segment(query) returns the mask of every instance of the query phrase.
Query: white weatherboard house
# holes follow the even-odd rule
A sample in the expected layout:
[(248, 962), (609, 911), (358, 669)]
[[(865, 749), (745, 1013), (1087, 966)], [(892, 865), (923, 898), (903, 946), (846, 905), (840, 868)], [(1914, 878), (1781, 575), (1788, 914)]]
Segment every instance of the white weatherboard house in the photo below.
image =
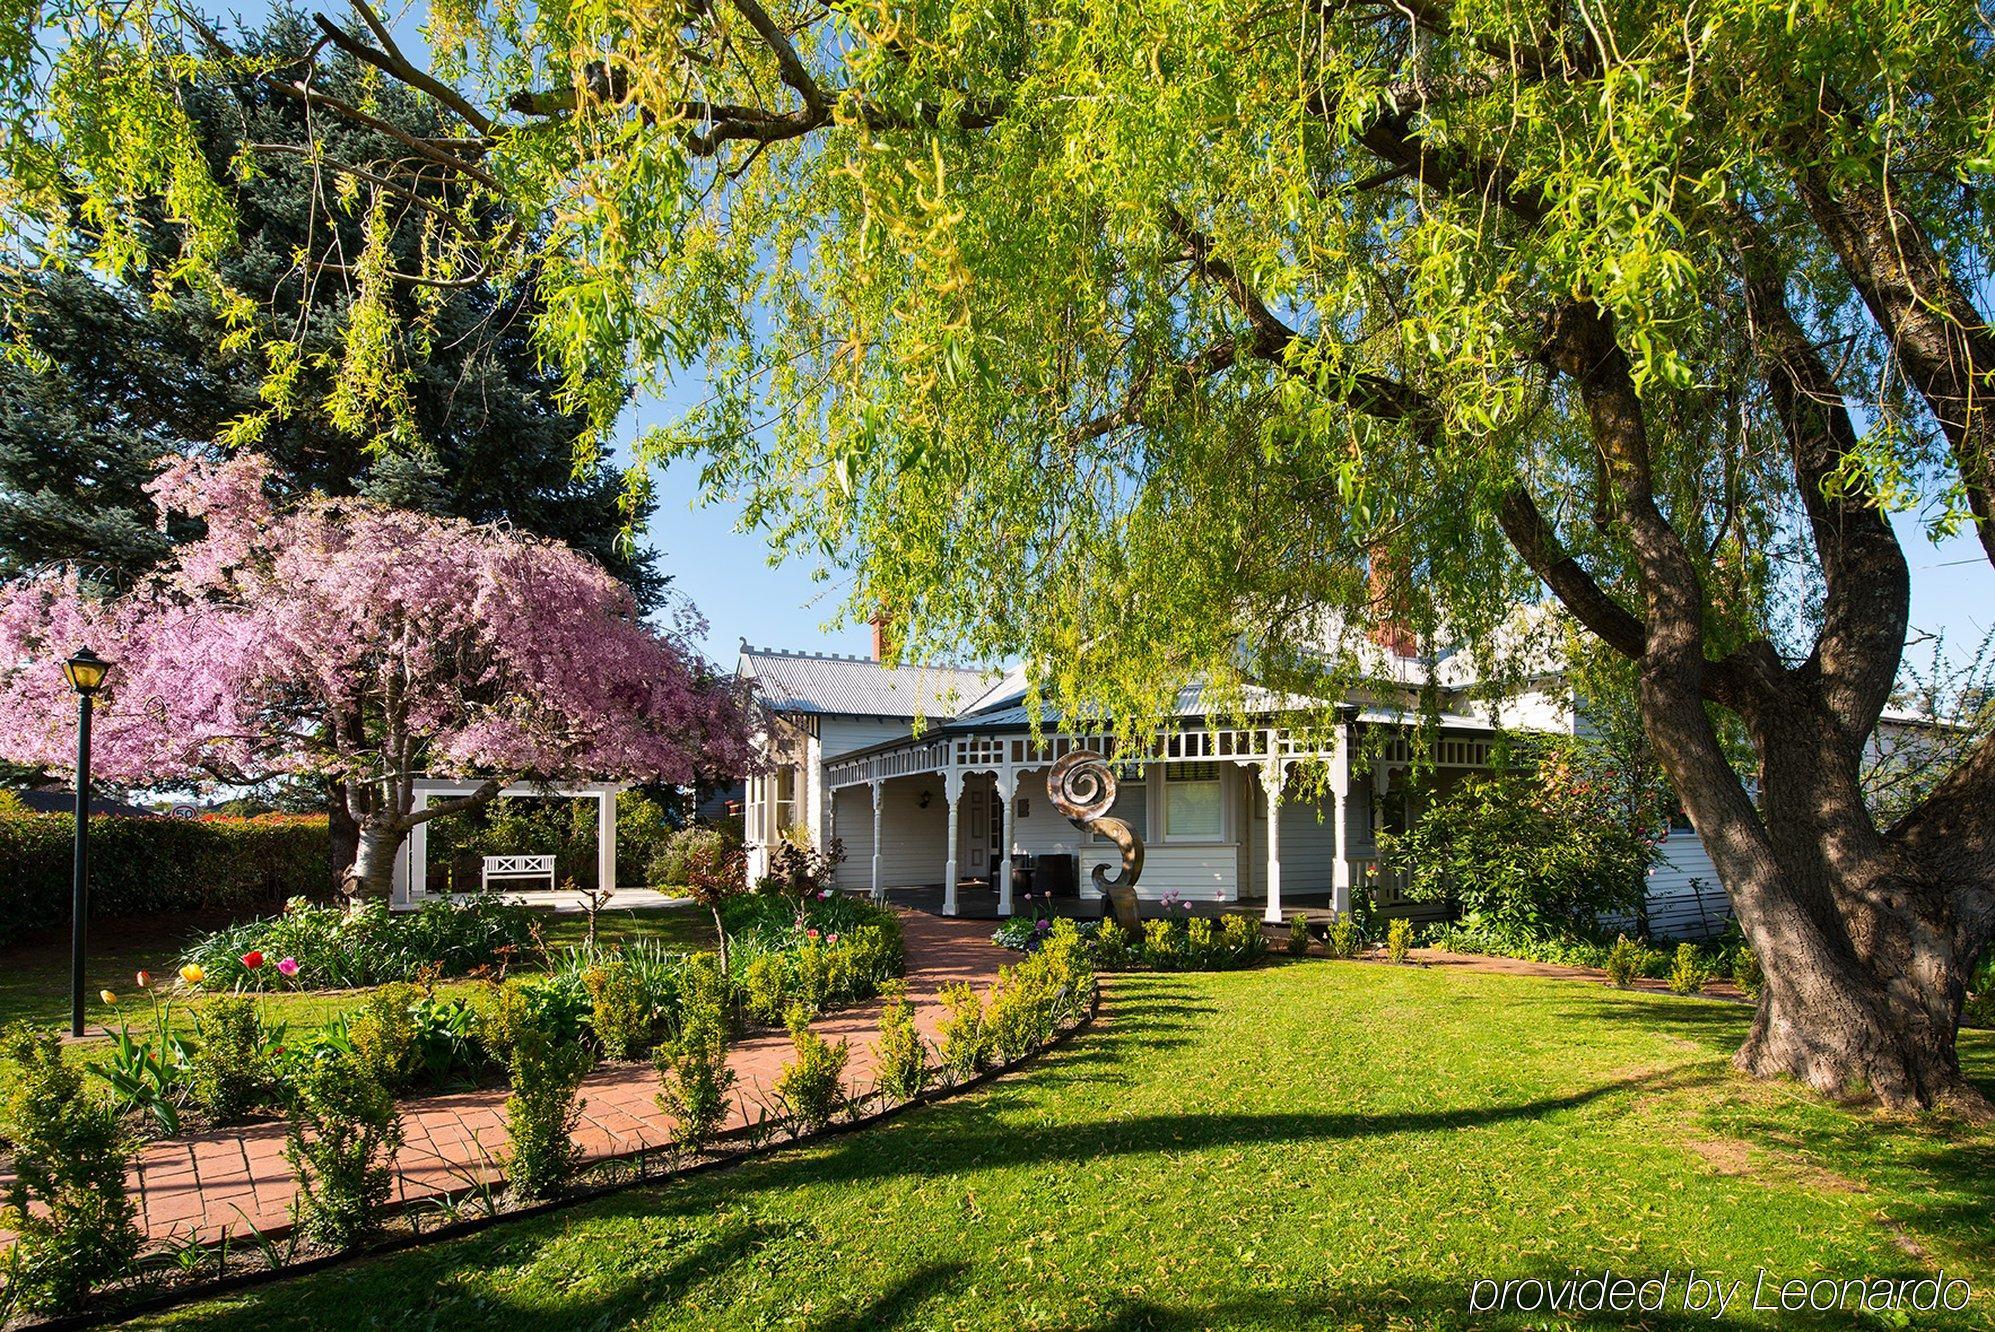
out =
[[(1013, 912), (1013, 866), (1027, 858), (1071, 856), (1083, 886), (1093, 865), (1119, 865), (1114, 844), (1079, 831), (1050, 804), (1044, 782), (1049, 765), (1073, 748), (1100, 748), (1098, 737), (1065, 733), (1049, 719), (1036, 746), (1030, 733), (1021, 675), (919, 665), (886, 666), (879, 659), (877, 633), (873, 659), (742, 646), (738, 670), (759, 695), (764, 772), (748, 780), (744, 813), (751, 879), (765, 872), (768, 851), (788, 829), (807, 828), (814, 844), (843, 841), (838, 887), (881, 896), (896, 888), (941, 887), (944, 914), (957, 914), (961, 886), (996, 887), (999, 915)], [(1345, 704), (1336, 737), (1312, 746), (1285, 727), (1277, 697), (1249, 698), (1254, 725), (1233, 725), (1205, 715), (1195, 689), (1182, 695), (1175, 722), (1137, 772), (1124, 769), (1114, 813), (1145, 838), (1142, 898), (1251, 905), (1278, 922), (1285, 902), (1319, 901), (1339, 911), (1348, 909), (1354, 886), (1368, 889), (1380, 908), (1411, 914), (1433, 910), (1408, 903), (1377, 859), (1375, 832), (1402, 829), (1423, 802), (1488, 761), (1495, 728), (1488, 716), (1470, 710), (1458, 685), (1452, 695), (1463, 710), (1441, 713), (1431, 772), (1413, 782), (1408, 715), (1372, 704)], [(1649, 911), (1658, 933), (1695, 936), (1720, 930), (1730, 912), (1704, 851), (1687, 826), (1672, 835), (1651, 885)], [(1504, 711), (1506, 723), (1550, 730), (1584, 729), (1577, 709), (1548, 682), (1538, 695)], [(1427, 668), (1402, 658), (1392, 665), (1398, 679)], [(1302, 777), (1296, 769), (1319, 763), (1328, 781)]]

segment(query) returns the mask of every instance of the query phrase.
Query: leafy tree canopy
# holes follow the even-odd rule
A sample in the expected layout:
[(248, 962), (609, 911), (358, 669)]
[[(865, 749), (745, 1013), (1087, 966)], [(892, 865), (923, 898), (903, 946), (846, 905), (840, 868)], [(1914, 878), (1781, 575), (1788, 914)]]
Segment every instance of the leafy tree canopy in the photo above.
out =
[[(423, 98), (400, 85), (375, 86), (351, 59), (312, 67), (310, 22), (285, 11), (244, 39), (245, 63), (186, 65), (171, 111), (185, 119), (178, 169), (229, 183), (226, 224), (235, 234), (215, 249), (211, 283), (172, 282), (187, 232), (171, 223), (174, 199), (140, 191), (129, 200), (131, 262), (120, 272), (90, 262), (117, 227), (96, 224), (85, 192), (57, 183), (71, 227), (45, 242), (56, 267), (16, 272), (12, 289), (17, 355), (0, 366), (0, 575), (71, 561), (125, 581), (165, 553), (144, 488), (164, 454), (218, 454), (253, 440), (285, 488), (351, 495), (475, 521), (506, 520), (593, 554), (653, 605), (665, 586), (651, 559), (618, 539), (629, 518), (641, 526), (649, 504), (627, 505), (619, 475), (574, 451), (585, 421), (557, 401), (558, 380), (531, 345), (534, 289), (468, 276), (448, 287), (376, 286), (384, 308), (372, 310), (348, 261), (377, 239), (388, 269), (417, 268), (426, 240), (422, 211), (402, 216), (355, 207), (352, 182), (313, 155), (359, 163), (393, 156), (400, 135), (437, 133), (442, 120)], [(403, 330), (395, 363), (369, 396), (341, 383), (341, 363), (378, 316)], [(307, 75), (329, 97), (369, 103), (372, 125), (321, 115), (276, 89)], [(217, 307), (210, 297), (223, 287), (251, 303)]]

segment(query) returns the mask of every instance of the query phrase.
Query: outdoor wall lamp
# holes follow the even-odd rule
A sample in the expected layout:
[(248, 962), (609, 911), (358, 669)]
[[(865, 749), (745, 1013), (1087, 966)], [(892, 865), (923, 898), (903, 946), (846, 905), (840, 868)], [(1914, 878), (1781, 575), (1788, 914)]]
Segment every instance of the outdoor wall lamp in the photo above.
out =
[(88, 849), (91, 728), (94, 695), (102, 689), (112, 665), (85, 646), (62, 664), (63, 673), (79, 697), (72, 898), (71, 1036), (80, 1040), (84, 1034), (84, 982), (88, 893)]
[(918, 808), (925, 809), (930, 806), (932, 798), (932, 793), (928, 790), (924, 789), (920, 794), (917, 802)]

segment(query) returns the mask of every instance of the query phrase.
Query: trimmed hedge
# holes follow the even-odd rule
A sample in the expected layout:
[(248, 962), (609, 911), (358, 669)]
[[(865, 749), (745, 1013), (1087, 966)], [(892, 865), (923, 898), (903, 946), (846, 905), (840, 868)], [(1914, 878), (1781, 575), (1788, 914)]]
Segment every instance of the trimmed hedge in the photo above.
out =
[[(268, 815), (251, 818), (208, 817), (193, 819), (94, 816), (91, 825), (91, 919), (173, 912), (246, 912), (278, 907), (291, 896), (322, 896), (330, 885), (328, 820), (324, 816)], [(30, 932), (63, 926), (69, 918), (74, 823), (68, 814), (0, 814), (0, 946)]]

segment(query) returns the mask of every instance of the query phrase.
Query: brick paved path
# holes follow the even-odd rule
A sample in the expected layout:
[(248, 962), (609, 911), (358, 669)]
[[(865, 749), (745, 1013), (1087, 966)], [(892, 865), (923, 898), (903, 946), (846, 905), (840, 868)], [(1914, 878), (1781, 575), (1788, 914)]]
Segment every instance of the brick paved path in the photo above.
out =
[[(225, 1228), (239, 1239), (249, 1237), (251, 1224), (268, 1236), (288, 1230), (294, 1177), (283, 1156), (284, 1125), (274, 1122), (150, 1144), (136, 1162), (130, 1186), (140, 1201), (142, 1227), (153, 1239), (218, 1238)], [(496, 1179), (508, 1149), (501, 1087), (404, 1100), (405, 1142), (397, 1160), (397, 1200), (406, 1203), (461, 1191), (474, 1181)], [(980, 987), (990, 982), (1008, 953), (989, 942), (990, 923), (903, 912), (907, 980), (920, 1028), (933, 1037), (944, 1014), (936, 994), (945, 983), (961, 980)], [(648, 1065), (599, 1068), (583, 1082), (581, 1122), (575, 1137), (587, 1162), (661, 1146), (669, 1140), (672, 1122), (656, 1105), (658, 1078)], [(729, 1062), (737, 1073), (735, 1126), (755, 1121), (768, 1098), (768, 1088), (792, 1051), (786, 1033), (760, 1035), (738, 1044)], [(812, 1025), (829, 1040), (850, 1039), (847, 1087), (869, 1089), (880, 1004), (876, 1001), (826, 1014)]]

